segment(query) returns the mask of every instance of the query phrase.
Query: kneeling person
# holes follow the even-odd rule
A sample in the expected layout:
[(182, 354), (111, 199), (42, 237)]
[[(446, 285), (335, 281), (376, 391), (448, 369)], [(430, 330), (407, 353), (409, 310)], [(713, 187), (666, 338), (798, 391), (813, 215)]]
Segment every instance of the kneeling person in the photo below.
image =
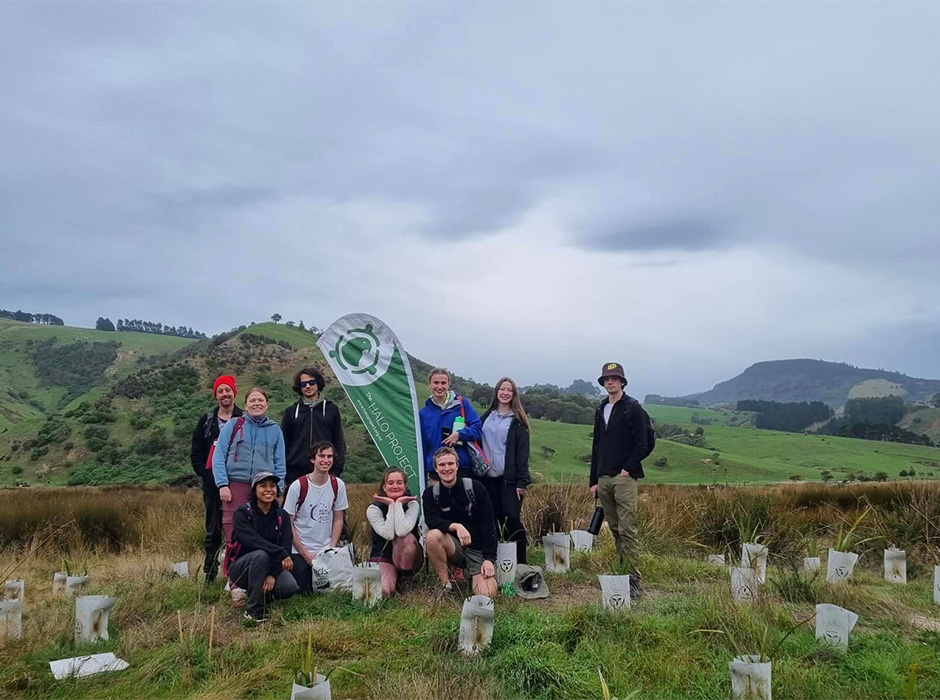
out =
[(249, 502), (236, 510), (233, 520), (233, 537), (228, 559), (228, 575), (233, 584), (248, 591), (245, 618), (257, 622), (263, 622), (267, 620), (266, 607), (268, 594), (274, 598), (289, 598), (299, 590), (297, 584), (290, 572), (293, 566), (290, 554), (292, 531), (289, 518), (278, 504), (278, 477), (270, 472), (258, 472), (251, 481), (251, 494)]
[(384, 472), (378, 493), (374, 495), (374, 503), (368, 507), (366, 514), (373, 531), (370, 561), (378, 563), (382, 576), (383, 597), (391, 597), (395, 593), (399, 574), (411, 575), (419, 570), (423, 564), (423, 552), (419, 543), (419, 523), (420, 509), (416, 496), (408, 494), (405, 471), (398, 467), (390, 467)]
[(494, 597), (498, 589), (494, 566), (498, 541), (492, 508), (486, 488), (478, 481), (466, 478), (458, 479), (458, 455), (452, 447), (441, 447), (434, 453), (433, 464), (441, 482), (427, 488), (422, 497), (425, 520), (428, 528), (427, 549), (429, 559), (445, 590), (453, 588), (449, 578), (449, 565), (460, 566), (472, 577), (472, 587), (475, 594)]
[(337, 546), (342, 536), (345, 512), (348, 507), (346, 488), (343, 481), (330, 473), (334, 460), (334, 447), (329, 441), (323, 441), (312, 446), (314, 471), (293, 481), (288, 489), (284, 506), (291, 519), (293, 527), (293, 542), (292, 557), (294, 564), (294, 576), (302, 592), (312, 592), (312, 566), (315, 558), (325, 550)]

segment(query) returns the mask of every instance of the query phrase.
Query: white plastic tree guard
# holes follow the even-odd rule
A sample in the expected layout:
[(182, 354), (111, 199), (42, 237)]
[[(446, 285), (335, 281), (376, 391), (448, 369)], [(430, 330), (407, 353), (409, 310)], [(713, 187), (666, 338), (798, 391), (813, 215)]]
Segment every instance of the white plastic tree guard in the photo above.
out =
[(54, 573), (52, 589), (53, 594), (59, 596), (66, 594), (66, 582), (68, 574), (64, 571)]
[(907, 569), (906, 552), (903, 550), (891, 548), (884, 550), (884, 568), (885, 580), (893, 583), (906, 584), (907, 580)]
[(585, 530), (572, 530), (570, 534), (573, 545), (574, 551), (585, 552), (592, 551), (594, 536), (589, 532)]
[(618, 612), (630, 609), (631, 605), (630, 575), (599, 575), (598, 578), (601, 586), (602, 596), (602, 604), (605, 609)]
[(821, 570), (821, 558), (817, 556), (815, 557), (804, 557), (803, 562), (803, 568), (804, 572), (812, 572)]
[(497, 582), (499, 586), (514, 582), (517, 563), (518, 550), (516, 542), (508, 542), (497, 544), (497, 563), (496, 568)]
[(846, 582), (852, 580), (854, 573), (854, 569), (859, 558), (858, 554), (851, 552), (842, 552), (831, 548), (828, 550), (827, 569), (827, 582), (832, 583)]
[(758, 593), (760, 583), (756, 569), (748, 567), (735, 567), (730, 569), (731, 588), (734, 601), (737, 602), (749, 601), (755, 599)]
[(940, 606), (940, 566), (935, 566), (934, 571), (934, 581), (933, 594), (934, 604)]
[(82, 576), (67, 576), (65, 583), (65, 591), (68, 596), (73, 597), (79, 594), (86, 589), (90, 581), (90, 576), (86, 575)]
[(291, 700), (331, 700), (331, 689), (329, 680), (322, 674), (316, 674), (316, 683), (311, 687), (307, 687), (294, 683), (292, 687)]
[(108, 625), (110, 612), (117, 599), (101, 595), (93, 596), (81, 596), (76, 599), (76, 614), (75, 637), (76, 643), (109, 640)]
[(546, 535), (542, 538), (545, 551), (546, 568), (546, 572), (563, 573), (568, 572), (570, 568), (570, 557), (571, 541), (569, 533), (565, 532)]
[(3, 601), (19, 600), (20, 604), (24, 602), (25, 592), (25, 581), (21, 579), (9, 580), (4, 583), (3, 590)]
[(180, 561), (182, 562), (177, 562), (172, 565), (172, 574), (176, 577), (185, 578), (189, 578), (189, 568), (188, 561)]
[(22, 638), (22, 602), (18, 600), (10, 600), (0, 602), (0, 640), (5, 639), (13, 639), (17, 640)]
[(736, 657), (728, 664), (731, 675), (733, 697), (745, 700), (772, 700), (772, 692), (771, 683), (772, 675), (771, 662), (761, 662), (760, 655), (745, 655)]
[(485, 648), (490, 644), (493, 635), (495, 615), (494, 610), (494, 602), (489, 596), (475, 595), (466, 600), (463, 605), (459, 632), (458, 647), (463, 653), (475, 653)]
[(765, 583), (766, 579), (766, 574), (768, 554), (768, 549), (765, 545), (754, 543), (744, 543), (742, 546), (742, 555), (741, 566), (755, 569), (760, 583)]
[(706, 559), (707, 563), (711, 565), (721, 566), (725, 566), (726, 562), (724, 554), (707, 554)]
[(827, 604), (816, 604), (816, 639), (836, 648), (847, 649), (849, 644), (849, 635), (858, 620), (858, 615), (837, 605)]
[(352, 598), (371, 607), (381, 602), (383, 596), (382, 591), (381, 573), (378, 563), (371, 562), (355, 566), (352, 570)]
[(50, 668), (56, 681), (74, 677), (83, 677), (103, 672), (118, 671), (128, 668), (129, 664), (124, 660), (116, 657), (114, 653), (109, 652), (98, 654), (81, 656), (51, 661)]

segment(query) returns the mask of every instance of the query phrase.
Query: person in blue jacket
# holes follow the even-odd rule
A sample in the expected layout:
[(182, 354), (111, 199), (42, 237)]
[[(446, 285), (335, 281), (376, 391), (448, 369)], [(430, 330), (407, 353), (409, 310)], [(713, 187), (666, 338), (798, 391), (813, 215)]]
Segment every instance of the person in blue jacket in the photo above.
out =
[(267, 416), (268, 394), (264, 389), (255, 387), (248, 392), (244, 414), (238, 418), (227, 422), (221, 429), (212, 458), (212, 470), (215, 482), (218, 488), (223, 510), (222, 516), (223, 530), (227, 544), (232, 541), (233, 519), (235, 511), (251, 499), (251, 480), (260, 472), (271, 472), (277, 476), (280, 489), (284, 489), (286, 472), (285, 445), (280, 425)]
[(429, 480), (439, 481), (434, 468), (433, 455), (442, 445), (456, 449), (459, 461), (459, 477), (472, 477), (472, 462), (467, 443), (480, 441), (482, 434), (482, 424), (479, 416), (469, 400), (456, 394), (450, 388), (450, 373), (444, 368), (433, 368), (429, 376), (429, 386), (431, 395), (419, 413), (426, 472)]

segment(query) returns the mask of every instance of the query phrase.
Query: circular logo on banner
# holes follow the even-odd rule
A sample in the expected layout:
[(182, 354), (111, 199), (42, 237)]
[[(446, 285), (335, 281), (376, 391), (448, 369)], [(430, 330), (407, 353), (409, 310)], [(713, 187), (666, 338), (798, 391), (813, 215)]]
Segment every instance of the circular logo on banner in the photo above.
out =
[(345, 384), (361, 386), (373, 383), (386, 373), (391, 362), (394, 346), (390, 340), (381, 338), (371, 324), (367, 323), (362, 327), (350, 328), (338, 334), (329, 351), (330, 358), (334, 359), (339, 368), (340, 380)]

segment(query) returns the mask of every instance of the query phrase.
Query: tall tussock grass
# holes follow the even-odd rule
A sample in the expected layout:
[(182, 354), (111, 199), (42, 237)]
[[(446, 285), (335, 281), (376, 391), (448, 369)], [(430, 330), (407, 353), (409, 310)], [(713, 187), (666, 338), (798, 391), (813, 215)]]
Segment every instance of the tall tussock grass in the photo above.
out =
[[(725, 552), (737, 557), (743, 540), (758, 537), (778, 561), (796, 563), (806, 554), (807, 541), (819, 539), (821, 547), (832, 543), (841, 522), (850, 522), (868, 507), (873, 509), (855, 537), (870, 549), (891, 546), (924, 551), (933, 562), (940, 557), (940, 484), (929, 482), (844, 485), (783, 485), (752, 487), (657, 485), (641, 486), (639, 508), (641, 546), (648, 551), (675, 553)], [(9, 549), (42, 542), (42, 550), (101, 549), (115, 551), (137, 546), (164, 553), (196, 551), (201, 544), (203, 521), (201, 492), (197, 489), (122, 486), (104, 488), (12, 489), (0, 490), (0, 548)], [(538, 484), (529, 488), (523, 507), (523, 521), (532, 543), (538, 544), (543, 534), (587, 526), (595, 505), (585, 483)], [(371, 484), (348, 484), (348, 525), (360, 559), (368, 556), (372, 534), (364, 515), (377, 486)]]

